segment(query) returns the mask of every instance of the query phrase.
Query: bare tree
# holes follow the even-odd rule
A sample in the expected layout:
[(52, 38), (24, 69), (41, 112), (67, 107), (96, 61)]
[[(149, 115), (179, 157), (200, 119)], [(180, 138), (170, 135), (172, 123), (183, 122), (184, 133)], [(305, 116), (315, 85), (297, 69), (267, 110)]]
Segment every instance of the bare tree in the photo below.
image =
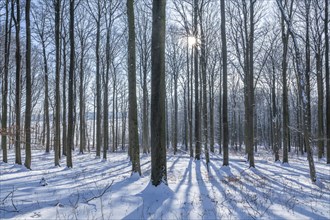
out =
[(151, 181), (154, 186), (157, 186), (162, 183), (167, 184), (166, 148), (165, 125), (165, 19), (166, 15), (165, 10), (166, 0), (153, 0), (152, 11), (153, 22), (152, 23), (152, 57), (152, 69), (151, 92), (151, 167)]
[(20, 0), (16, 1), (16, 18), (14, 14), (15, 10), (14, 8), (15, 2), (14, 0), (12, 0), (12, 16), (14, 21), (16, 32), (16, 50), (15, 54), (16, 62), (16, 77), (15, 82), (16, 86), (15, 91), (16, 89), (15, 102), (16, 123), (15, 144), (15, 163), (20, 164), (22, 164), (21, 159), (21, 150), (20, 146), (21, 142), (20, 121), (21, 113), (21, 61), (20, 40), (20, 24), (21, 20), (20, 15), (21, 17), (20, 8)]
[(31, 71), (31, 37), (30, 16), (30, 10), (31, 0), (26, 0), (25, 9), (26, 31), (26, 107), (25, 112), (26, 110), (25, 117), (25, 133), (26, 137), (25, 142), (25, 162), (24, 164), (26, 168), (31, 169), (31, 125), (32, 103), (32, 92)]
[[(9, 7), (9, 0), (6, 0), (6, 7), (5, 12), (6, 10), (5, 27), (5, 40), (4, 45), (5, 49), (4, 64), (4, 72), (2, 88), (2, 111), (1, 126), (2, 124), (1, 131), (2, 134), (1, 139), (1, 146), (3, 153), (3, 162), (7, 163), (8, 161), (7, 150), (7, 136), (9, 132), (7, 125), (8, 110), (7, 106), (8, 96), (8, 81), (9, 65), (11, 38), (11, 37), (12, 15), (10, 14)], [(10, 6), (13, 7), (13, 4)]]
[(223, 157), (223, 166), (228, 166), (229, 164), (229, 149), (228, 144), (229, 140), (228, 119), (228, 106), (227, 102), (228, 97), (227, 86), (227, 46), (226, 33), (225, 22), (226, 24), (225, 18), (226, 20), (225, 11), (225, 2), (226, 1), (222, 0), (220, 1), (221, 9), (221, 29), (222, 51), (222, 55), (223, 77), (223, 106), (222, 104), (223, 110), (222, 115), (223, 121), (222, 119), (223, 125), (223, 148), (224, 152)]
[(329, 32), (328, 28), (329, 24), (329, 2), (325, 0), (325, 21), (324, 19), (325, 25), (325, 71), (326, 91), (326, 111), (327, 113), (326, 118), (326, 122), (327, 134), (326, 136), (327, 142), (326, 147), (327, 145), (327, 164), (330, 164), (330, 79), (329, 74), (330, 76), (329, 63)]
[(282, 2), (278, 0), (276, 0), (277, 4), (286, 23), (288, 27), (288, 32), (291, 36), (293, 40), (296, 59), (296, 66), (298, 73), (298, 77), (299, 97), (299, 103), (301, 110), (303, 114), (303, 120), (304, 124), (303, 127), (303, 131), (304, 139), (306, 147), (308, 162), (309, 162), (310, 176), (312, 182), (316, 182), (316, 173), (315, 168), (312, 151), (310, 144), (310, 134), (308, 128), (308, 120), (307, 101), (306, 86), (307, 88), (306, 79), (306, 75), (304, 74), (304, 70), (302, 64), (302, 55), (299, 48), (296, 35), (292, 28), (292, 22), (288, 17), (283, 8)]
[(127, 6), (128, 28), (128, 72), (129, 94), (129, 148), (131, 148), (132, 173), (137, 173), (141, 175), (139, 148), (138, 131), (137, 107), (136, 92), (136, 67), (135, 34), (134, 8), (134, 0), (127, 0)]
[(61, 1), (59, 0), (54, 0), (55, 14), (55, 42), (56, 58), (55, 83), (55, 119), (54, 117), (55, 125), (54, 149), (55, 153), (55, 166), (59, 166), (60, 165), (59, 161), (60, 155), (60, 65), (61, 61), (60, 50), (60, 22), (61, 24), (60, 17)]

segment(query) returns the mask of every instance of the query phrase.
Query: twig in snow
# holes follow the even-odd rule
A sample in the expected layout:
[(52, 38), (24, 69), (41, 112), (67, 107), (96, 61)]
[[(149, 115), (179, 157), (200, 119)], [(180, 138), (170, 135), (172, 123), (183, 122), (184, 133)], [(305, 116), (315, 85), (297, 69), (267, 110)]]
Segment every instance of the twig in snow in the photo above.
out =
[(96, 196), (94, 196), (86, 200), (86, 203), (90, 202), (90, 201), (101, 197), (109, 190), (112, 185), (114, 181), (112, 179), (112, 182), (106, 186), (100, 194)]

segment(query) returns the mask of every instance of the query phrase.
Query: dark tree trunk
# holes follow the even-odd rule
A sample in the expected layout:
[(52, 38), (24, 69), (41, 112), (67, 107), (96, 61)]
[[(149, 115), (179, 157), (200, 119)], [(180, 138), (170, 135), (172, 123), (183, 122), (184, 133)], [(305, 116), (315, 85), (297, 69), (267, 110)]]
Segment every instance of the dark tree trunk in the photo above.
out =
[(66, 156), (67, 154), (67, 146), (68, 142), (67, 129), (67, 100), (66, 95), (67, 91), (66, 87), (67, 77), (67, 47), (66, 36), (65, 36), (62, 38), (63, 42), (63, 46), (62, 50), (63, 54), (63, 70), (62, 89), (62, 100), (63, 98), (62, 104), (63, 102), (62, 111), (62, 154)]
[(221, 7), (221, 31), (222, 49), (222, 53), (223, 81), (223, 106), (222, 104), (223, 110), (222, 114), (223, 124), (223, 151), (224, 149), (223, 158), (223, 166), (228, 166), (229, 164), (229, 148), (228, 144), (229, 140), (228, 117), (228, 105), (227, 84), (227, 42), (226, 38), (225, 17), (225, 2), (226, 1), (222, 0), (220, 1)]
[(328, 29), (329, 23), (329, 1), (325, 1), (325, 70), (326, 90), (326, 124), (327, 132), (326, 136), (327, 144), (326, 143), (327, 149), (327, 164), (330, 164), (330, 81), (329, 74), (330, 76), (329, 69), (329, 33)]
[(60, 53), (60, 10), (61, 2), (60, 0), (56, 0), (54, 1), (55, 11), (55, 37), (56, 61), (55, 84), (55, 119), (54, 117), (55, 123), (55, 134), (54, 140), (55, 162), (55, 166), (60, 166), (59, 160), (60, 156), (60, 103), (60, 58), (61, 60)]
[(69, 33), (70, 43), (70, 60), (69, 77), (69, 81), (68, 88), (69, 86), (68, 101), (68, 133), (67, 158), (66, 156), (67, 163), (67, 167), (71, 168), (73, 167), (72, 160), (72, 150), (74, 143), (74, 127), (75, 123), (74, 112), (74, 85), (75, 57), (75, 52), (74, 31), (74, 14), (75, 2), (76, 1), (72, 0), (70, 2), (70, 23), (69, 27), (70, 27)]
[(6, 7), (5, 34), (5, 53), (4, 60), (5, 58), (4, 65), (4, 75), (2, 87), (2, 112), (1, 125), (2, 125), (1, 129), (4, 133), (1, 137), (1, 146), (3, 153), (3, 162), (7, 163), (8, 162), (7, 149), (7, 136), (9, 132), (7, 126), (7, 122), (8, 112), (7, 108), (8, 90), (8, 84), (9, 62), (10, 52), (11, 32), (12, 16), (10, 15), (9, 6), (9, 0), (6, 0)]
[(138, 125), (137, 110), (136, 86), (136, 61), (135, 38), (135, 33), (134, 10), (134, 0), (127, 0), (127, 6), (128, 28), (128, 33), (129, 37), (128, 42), (128, 73), (129, 95), (129, 146), (131, 149), (132, 173), (137, 173), (141, 176), (140, 160), (139, 153)]
[(162, 183), (167, 184), (166, 150), (165, 123), (165, 19), (166, 15), (165, 12), (166, 0), (153, 0), (152, 13), (152, 35), (151, 58), (152, 69), (151, 90), (151, 161), (151, 181), (154, 186), (157, 186)]
[(14, 17), (14, 8), (15, 1), (13, 0), (12, 1), (12, 15), (14, 20), (16, 31), (16, 50), (15, 54), (16, 62), (16, 80), (15, 78), (16, 88), (15, 101), (16, 101), (15, 105), (16, 121), (15, 145), (15, 163), (18, 164), (22, 164), (21, 159), (21, 153), (20, 142), (21, 136), (20, 128), (21, 106), (21, 61), (20, 40), (20, 0), (16, 1), (16, 17)]
[[(194, 63), (195, 89), (195, 158), (196, 160), (200, 160), (201, 151), (200, 134), (200, 116), (199, 95), (199, 85), (198, 56), (198, 48), (196, 43), (193, 48), (194, 50)], [(198, 38), (198, 0), (194, 0), (194, 32), (193, 34), (196, 39)]]
[(31, 125), (32, 103), (32, 92), (31, 71), (31, 38), (30, 17), (30, 10), (31, 0), (26, 0), (25, 10), (26, 30), (26, 99), (25, 120), (25, 133), (26, 137), (25, 142), (25, 162), (24, 164), (27, 169), (31, 169)]
[[(288, 48), (289, 33), (285, 30), (285, 22), (282, 14), (281, 18), (282, 42), (283, 46), (282, 65), (282, 71), (283, 97), (282, 101), (283, 115), (283, 163), (288, 163), (288, 158), (289, 138), (289, 111), (288, 96), (287, 75), (287, 68), (288, 64), (287, 60)], [(293, 16), (292, 15), (292, 11), (293, 1), (291, 1), (289, 13), (289, 17)]]

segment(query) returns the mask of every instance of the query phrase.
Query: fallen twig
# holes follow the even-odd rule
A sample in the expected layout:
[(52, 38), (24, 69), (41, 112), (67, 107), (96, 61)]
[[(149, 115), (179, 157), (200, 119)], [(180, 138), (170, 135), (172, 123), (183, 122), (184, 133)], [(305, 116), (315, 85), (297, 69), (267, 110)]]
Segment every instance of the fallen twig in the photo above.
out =
[(112, 179), (112, 182), (106, 186), (100, 194), (92, 197), (86, 200), (86, 203), (90, 202), (92, 200), (102, 197), (109, 189), (112, 185), (114, 181)]

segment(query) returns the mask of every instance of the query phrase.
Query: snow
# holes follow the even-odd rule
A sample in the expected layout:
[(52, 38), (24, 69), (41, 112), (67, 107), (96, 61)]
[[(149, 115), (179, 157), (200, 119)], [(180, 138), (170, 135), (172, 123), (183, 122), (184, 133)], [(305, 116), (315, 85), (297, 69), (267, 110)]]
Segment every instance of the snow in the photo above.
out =
[(264, 151), (257, 153), (255, 160), (256, 168), (249, 168), (249, 164), (245, 160), (243, 154), (230, 152), (230, 166), (222, 167), (222, 156), (217, 154), (210, 154), (209, 173), (206, 167), (205, 160), (197, 161), (185, 154), (173, 155), (169, 152), (167, 158), (168, 186), (162, 184), (156, 187), (150, 183), (150, 155), (141, 155), (141, 169), (143, 174), (140, 178), (137, 173), (131, 174), (131, 165), (126, 153), (109, 153), (107, 161), (95, 158), (95, 153), (80, 154), (73, 152), (73, 168), (68, 170), (65, 166), (65, 158), (61, 158), (62, 167), (55, 167), (53, 161), (54, 155), (38, 151), (32, 151), (32, 170), (27, 170), (24, 166), (14, 165), (14, 151), (9, 151), (9, 164), (0, 163), (1, 176), (0, 193), (0, 219), (255, 219), (330, 219), (330, 166), (325, 164), (324, 160), (315, 160), (318, 180), (315, 184), (310, 182), (307, 157), (290, 155), (289, 164), (274, 163), (273, 156)]

